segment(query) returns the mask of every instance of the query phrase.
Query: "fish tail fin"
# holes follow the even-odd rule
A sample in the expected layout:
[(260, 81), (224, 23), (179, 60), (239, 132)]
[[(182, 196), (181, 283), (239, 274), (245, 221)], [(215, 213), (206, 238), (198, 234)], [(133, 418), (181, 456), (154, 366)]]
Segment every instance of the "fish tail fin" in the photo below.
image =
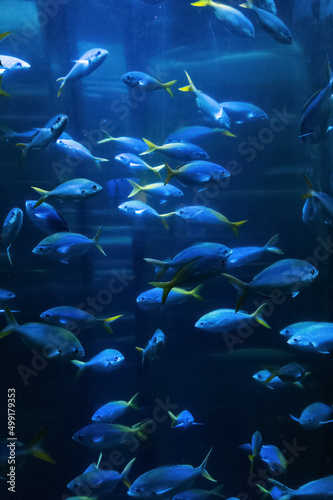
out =
[(137, 406), (137, 401), (139, 394), (139, 392), (137, 392), (130, 400), (128, 403), (128, 406), (138, 411), (139, 409), (138, 404)]
[(210, 495), (212, 495), (217, 496), (223, 498), (227, 498), (224, 495), (220, 494), (221, 489), (222, 491), (223, 485), (224, 484), (221, 484), (217, 486), (212, 490), (210, 491)]
[(46, 199), (49, 193), (49, 191), (43, 190), (43, 189), (31, 186), (31, 188), (37, 192), (37, 193), (42, 195), (40, 199), (36, 202), (33, 208), (35, 209), (36, 208), (42, 204)]
[(15, 328), (18, 324), (13, 314), (8, 306), (4, 302), (3, 306), (5, 313), (7, 324), (7, 325), (0, 333), (0, 339), (4, 338), (10, 334), (15, 331)]
[(197, 1), (193, 3), (191, 3), (192, 6), (196, 6), (199, 7), (204, 6), (202, 7), (211, 5), (211, 0), (200, 0), (198, 1)]
[(10, 34), (11, 34), (11, 31), (7, 31), (9, 32), (4, 32), (0, 34), (0, 40), (4, 39), (5, 38)]
[(305, 391), (305, 388), (302, 383), (298, 382), (294, 382), (293, 384), (300, 389), (304, 391)]
[(144, 258), (145, 261), (151, 264), (157, 268), (158, 269), (158, 273), (156, 275), (156, 279), (158, 279), (166, 272), (167, 268), (167, 262), (162, 261), (148, 258)]
[(8, 136), (11, 136), (15, 135), (15, 131), (10, 128), (7, 126), (1, 123), (0, 124), (0, 131), (4, 132), (4, 134)]
[(279, 234), (276, 234), (269, 240), (265, 246), (265, 249), (270, 252), (272, 252), (278, 254), (283, 254), (284, 252), (278, 248), (274, 246), (278, 240)]
[(128, 477), (133, 464), (136, 459), (137, 458), (133, 458), (125, 467), (121, 474), (121, 479), (124, 484), (129, 488), (130, 488), (131, 484)]
[(162, 179), (160, 172), (164, 167), (164, 165), (158, 165), (160, 166), (152, 167), (149, 166), (149, 170), (153, 172), (161, 181)]
[(173, 85), (178, 81), (176, 80), (172, 80), (174, 81), (170, 81), (166, 83), (161, 84), (164, 89), (172, 96), (170, 97), (174, 97), (174, 96), (170, 88)]
[(238, 228), (242, 225), (248, 221), (246, 220), (242, 220), (244, 221), (234, 222), (229, 222), (231, 228), (237, 238), (239, 237), (239, 233)]
[(169, 225), (167, 221), (163, 218), (167, 218), (175, 214), (175, 212), (171, 212), (169, 213), (163, 214), (159, 214), (159, 219), (160, 217), (161, 223), (167, 228), (165, 229), (169, 229)]
[(82, 377), (81, 376), (85, 368), (86, 364), (87, 363), (77, 360), (72, 360), (71, 363), (78, 367), (78, 372), (77, 370), (76, 378)]
[(270, 375), (264, 380), (263, 385), (267, 386), (277, 375), (278, 373), (278, 371), (273, 369), (270, 367), (266, 365), (264, 365), (264, 369), (269, 372)]
[(168, 296), (174, 285), (173, 281), (168, 281), (170, 282), (150, 282), (149, 284), (152, 286), (163, 289), (162, 300), (162, 304), (163, 306)]
[(243, 3), (238, 6), (241, 7), (249, 9), (253, 9), (254, 6), (253, 1), (254, 0), (246, 0), (246, 3)]
[(146, 441), (148, 439), (149, 427), (153, 422), (151, 419), (137, 424), (132, 427), (134, 433), (138, 438), (138, 439), (142, 441)]
[(229, 131), (227, 130), (222, 130), (221, 133), (222, 134), (226, 136), (236, 138), (237, 136)]
[(249, 455), (248, 457), (251, 463), (250, 468), (250, 476), (253, 472), (254, 464), (254, 455)]
[(265, 304), (261, 304), (258, 308), (252, 315), (253, 318), (260, 324), (265, 327), (269, 329), (271, 329), (270, 325), (262, 318), (262, 313), (263, 309), (267, 306), (267, 303), (263, 303)]
[(270, 495), (270, 492), (263, 487), (259, 484), (257, 484), (255, 485), (259, 488), (260, 492), (261, 492), (266, 495)]
[(102, 323), (104, 328), (109, 334), (113, 334), (113, 330), (112, 329), (109, 325), (108, 323), (110, 323), (114, 321), (123, 316), (124, 315), (117, 315), (117, 316), (106, 318), (100, 320)]
[(11, 266), (13, 266), (10, 254), (10, 246), (11, 246), (10, 244), (7, 248), (7, 255)]
[(143, 190), (143, 187), (138, 184), (132, 180), (131, 179), (127, 179), (127, 180), (133, 188), (133, 189), (129, 195), (128, 194), (128, 198), (132, 197), (139, 193), (139, 192)]
[(201, 465), (199, 467), (201, 470), (201, 475), (207, 479), (213, 482), (216, 482), (216, 480), (212, 478), (208, 472), (207, 473), (206, 467), (209, 457), (213, 449), (214, 448), (211, 448)]
[(108, 162), (109, 160), (105, 158), (102, 158), (93, 156), (94, 163), (96, 164), (97, 168), (101, 168), (100, 162)]
[(63, 90), (64, 86), (66, 82), (66, 78), (65, 77), (61, 77), (56, 80), (58, 82), (62, 82), (59, 88), (57, 93), (57, 97), (59, 97), (61, 94)]
[(10, 94), (5, 91), (1, 88), (3, 79), (3, 73), (0, 77), (0, 95), (4, 96), (5, 97), (10, 97)]
[(96, 143), (99, 144), (105, 143), (110, 141), (115, 140), (114, 137), (112, 137), (109, 133), (102, 129), (101, 131), (102, 131), (104, 138)]
[(204, 302), (205, 300), (200, 294), (201, 291), (204, 285), (202, 284), (199, 285), (189, 292), (189, 294), (193, 296), (196, 299)]
[(99, 251), (105, 256), (106, 256), (106, 254), (102, 248), (99, 243), (99, 239), (102, 228), (102, 226), (100, 226), (96, 234), (93, 239), (94, 242)]
[(177, 171), (172, 169), (171, 168), (168, 164), (169, 163), (165, 162), (165, 167), (167, 171), (167, 176), (165, 180), (164, 185), (168, 184), (172, 178), (176, 175), (177, 175)]
[(171, 420), (171, 428), (172, 428), (176, 425), (177, 419), (174, 414), (170, 411), (168, 411), (168, 415), (170, 416)]
[(308, 193), (305, 194), (301, 197), (304, 199), (310, 198), (313, 197), (314, 193), (315, 192), (311, 183), (307, 176), (304, 173), (303, 176), (307, 185), (308, 189)]
[[(186, 70), (184, 70), (188, 80), (189, 84), (190, 85), (179, 88), (180, 91), (187, 92), (192, 92), (197, 91), (197, 90), (190, 77)], [(205, 3), (206, 4), (204, 5), (209, 5), (209, 3)], [(204, 2), (208, 1), (206, 0), (204, 0)], [(199, 3), (201, 2), (196, 2)], [(193, 5), (195, 4), (190, 4)]]
[(19, 162), (19, 166), (22, 166), (24, 162), (29, 149), (26, 143), (17, 143), (16, 146), (22, 148), (23, 148)]
[(148, 149), (140, 154), (140, 155), (144, 155), (154, 151), (158, 149), (158, 146), (153, 143), (150, 141), (144, 138), (143, 139), (143, 140), (148, 147)]
[(47, 423), (46, 425), (41, 428), (33, 438), (30, 443), (29, 442), (28, 448), (31, 454), (37, 458), (38, 458), (49, 463), (56, 464), (56, 463), (51, 456), (40, 447), (41, 442), (44, 438), (48, 425)]
[(237, 289), (238, 293), (236, 307), (236, 311), (237, 313), (243, 304), (248, 294), (249, 290), (249, 284), (246, 283), (228, 274), (223, 273), (222, 275), (227, 278), (232, 286)]
[(272, 484), (278, 488), (281, 493), (285, 495), (286, 496), (280, 497), (280, 500), (289, 500), (292, 496), (294, 492), (295, 491), (287, 487), (281, 483), (275, 480), (270, 478), (269, 481)]
[(142, 358), (142, 366), (144, 363), (144, 349), (139, 347), (135, 347), (136, 350), (141, 354)]

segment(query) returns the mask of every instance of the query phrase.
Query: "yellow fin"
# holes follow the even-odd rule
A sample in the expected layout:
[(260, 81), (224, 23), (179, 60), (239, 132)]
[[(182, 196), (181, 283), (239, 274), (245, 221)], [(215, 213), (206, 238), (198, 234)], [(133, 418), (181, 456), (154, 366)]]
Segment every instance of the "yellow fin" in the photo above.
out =
[(177, 170), (173, 170), (168, 164), (169, 163), (165, 162), (165, 166), (167, 170), (167, 176), (165, 180), (164, 185), (168, 184), (172, 178), (173, 177), (176, 175), (177, 175)]
[(127, 180), (133, 188), (133, 189), (129, 195), (128, 194), (128, 198), (132, 197), (139, 193), (139, 192), (144, 191), (144, 188), (132, 180), (131, 179), (127, 179)]
[(3, 79), (3, 73), (0, 77), (0, 95), (4, 96), (5, 97), (10, 97), (10, 94), (5, 91), (1, 88)]
[(256, 311), (252, 314), (252, 317), (260, 324), (265, 327), (269, 329), (271, 329), (270, 325), (261, 317), (261, 314), (263, 310), (267, 305), (267, 303), (263, 303), (265, 304), (260, 305)]
[(101, 253), (105, 256), (106, 256), (106, 254), (100, 245), (98, 241), (99, 239), (100, 233), (102, 229), (102, 226), (100, 226), (93, 240), (94, 241), (96, 246)]
[(161, 83), (161, 86), (172, 96), (170, 97), (174, 97), (172, 92), (170, 88), (173, 85), (178, 81), (176, 80), (171, 81), (166, 83)]
[(193, 3), (191, 3), (192, 6), (196, 6), (198, 7), (203, 6), (207, 6), (211, 4), (211, 0), (200, 0), (198, 1), (197, 1)]
[(150, 141), (144, 138), (143, 139), (143, 140), (146, 144), (148, 147), (148, 149), (142, 153), (140, 153), (140, 155), (144, 155), (154, 151), (158, 149), (159, 147)]
[(114, 138), (104, 130), (103, 129), (101, 130), (104, 136), (104, 139), (101, 140), (97, 142), (97, 144), (101, 144), (107, 142), (115, 140), (115, 138)]
[(304, 173), (303, 176), (307, 185), (308, 189), (308, 193), (305, 194), (301, 197), (304, 199), (310, 198), (313, 197), (314, 193), (313, 187), (310, 181), (306, 175)]
[(4, 39), (5, 38), (10, 34), (11, 34), (11, 31), (6, 31), (8, 32), (4, 32), (0, 34), (0, 40)]

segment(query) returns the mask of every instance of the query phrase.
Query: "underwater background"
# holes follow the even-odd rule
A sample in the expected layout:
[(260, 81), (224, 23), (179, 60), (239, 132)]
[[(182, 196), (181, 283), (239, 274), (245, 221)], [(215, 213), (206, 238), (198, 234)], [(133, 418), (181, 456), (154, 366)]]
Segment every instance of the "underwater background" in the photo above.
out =
[[(332, 236), (332, 226), (315, 219), (306, 224), (302, 218), (305, 173), (319, 190), (333, 195), (331, 132), (318, 144), (308, 145), (299, 138), (302, 110), (309, 96), (328, 85), (327, 61), (333, 58), (333, 1), (276, 0), (277, 13), (293, 34), (293, 45), (282, 45), (265, 33), (251, 11), (244, 12), (256, 28), (255, 38), (238, 37), (224, 29), (220, 20), (207, 8), (193, 8), (189, 1), (93, 0), (1, 0), (1, 31), (13, 32), (1, 43), (0, 52), (30, 62), (30, 69), (5, 73), (2, 86), (12, 97), (1, 99), (0, 122), (18, 132), (42, 126), (53, 116), (62, 112), (70, 118), (65, 131), (99, 157), (109, 159), (98, 168), (90, 160), (74, 160), (55, 148), (29, 152), (23, 167), (19, 167), (20, 151), (12, 142), (1, 141), (1, 182), (0, 215), (3, 221), (12, 207), (24, 210), (23, 228), (11, 248), (12, 267), (3, 248), (1, 255), (1, 286), (16, 293), (10, 305), (19, 324), (40, 320), (40, 314), (51, 307), (69, 305), (94, 312), (99, 317), (124, 315), (112, 324), (113, 337), (99, 325), (78, 334), (86, 353), (84, 361), (106, 348), (118, 349), (126, 358), (120, 369), (110, 373), (87, 372), (76, 380), (77, 368), (69, 362), (37, 361), (15, 332), (1, 340), (0, 417), (1, 437), (7, 437), (7, 388), (16, 389), (16, 431), (18, 439), (27, 444), (41, 427), (48, 425), (43, 447), (57, 463), (52, 465), (30, 456), (16, 471), (16, 493), (9, 493), (6, 481), (0, 481), (0, 497), (33, 500), (54, 500), (72, 496), (66, 485), (99, 458), (99, 452), (85, 448), (72, 440), (73, 433), (89, 423), (94, 412), (109, 400), (128, 400), (138, 391), (140, 412), (130, 411), (120, 422), (130, 426), (159, 413), (148, 439), (133, 452), (122, 446), (118, 470), (136, 456), (130, 480), (159, 465), (186, 464), (198, 466), (213, 446), (207, 469), (223, 488), (222, 494), (252, 500), (263, 497), (256, 486), (258, 482), (268, 489), (267, 476), (282, 480), (261, 463), (249, 480), (249, 459), (238, 446), (251, 441), (252, 434), (259, 429), (265, 441), (283, 449), (296, 443), (302, 450), (289, 455), (286, 483), (294, 487), (333, 472), (331, 425), (309, 432), (290, 419), (289, 414), (297, 415), (314, 400), (333, 404), (331, 355), (300, 352), (287, 345), (278, 331), (296, 321), (333, 321), (331, 257), (325, 246)], [(209, 310), (235, 307), (236, 291), (223, 276), (216, 276), (203, 286), (204, 303), (191, 298), (182, 304), (146, 312), (138, 307), (135, 299), (155, 281), (153, 268), (143, 258), (167, 259), (193, 244), (208, 241), (230, 246), (264, 245), (276, 234), (285, 258), (312, 259), (317, 247), (323, 248), (324, 258), (317, 262), (319, 276), (309, 288), (293, 299), (289, 296), (265, 318), (272, 330), (259, 326), (245, 339), (198, 331), (193, 325)], [(187, 84), (185, 69), (199, 89), (218, 101), (246, 101), (261, 107), (268, 115), (267, 122), (251, 122), (230, 128), (235, 137), (221, 135), (204, 138), (199, 145), (209, 153), (210, 160), (233, 172), (223, 184), (211, 183), (205, 191), (184, 187), (182, 199), (171, 199), (164, 204), (140, 194), (140, 198), (161, 213), (171, 212), (183, 205), (203, 205), (220, 212), (233, 221), (249, 220), (239, 230), (238, 240), (229, 227), (187, 224), (176, 217), (168, 218), (169, 231), (159, 221), (129, 218), (118, 209), (131, 191), (127, 177), (142, 185), (156, 181), (154, 174), (134, 175), (113, 159), (123, 151), (113, 142), (98, 145), (105, 129), (110, 135), (143, 138), (162, 145), (170, 133), (179, 128), (194, 125), (208, 126), (195, 105), (194, 96), (176, 90)], [(26, 215), (25, 200), (38, 199), (31, 186), (49, 190), (60, 183), (78, 177), (92, 179), (104, 188), (97, 197), (75, 203), (54, 203), (73, 231), (92, 238), (102, 225), (100, 241), (106, 257), (95, 248), (67, 264), (42, 259), (31, 252), (43, 237)], [(291, 385), (280, 390), (268, 390), (251, 377), (266, 365), (279, 366), (289, 361), (300, 362), (310, 373), (303, 391)], [(102, 66), (85, 78), (67, 83), (59, 99), (57, 78), (66, 75), (83, 53), (98, 46), (110, 52)], [(166, 91), (147, 92), (127, 87), (120, 78), (129, 71), (143, 71), (162, 81), (178, 80), (172, 88), (174, 99)], [(158, 327), (166, 336), (165, 348), (157, 360), (143, 362), (135, 346), (144, 347)], [(187, 408), (203, 426), (172, 430), (164, 404), (171, 401), (174, 414)], [(246, 282), (276, 260), (276, 255), (267, 253), (255, 262), (229, 272)], [(163, 164), (162, 157), (157, 153), (142, 158), (155, 166)], [(249, 297), (244, 307), (247, 312), (254, 312), (259, 296)], [(127, 488), (120, 483), (112, 496), (125, 498)], [(211, 488), (202, 477), (195, 487)], [(1, 328), (6, 326), (5, 316), (0, 315)], [(275, 116), (278, 131), (270, 126)]]

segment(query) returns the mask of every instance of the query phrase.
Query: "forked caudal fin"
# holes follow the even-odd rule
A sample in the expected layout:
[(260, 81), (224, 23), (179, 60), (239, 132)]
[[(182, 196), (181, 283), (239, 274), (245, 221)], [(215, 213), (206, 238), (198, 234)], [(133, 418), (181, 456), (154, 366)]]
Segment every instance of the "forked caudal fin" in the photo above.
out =
[(150, 141), (144, 138), (142, 139), (148, 147), (148, 149), (140, 154), (140, 155), (144, 155), (154, 151), (158, 149), (159, 147)]
[(58, 82), (62, 82), (58, 90), (57, 96), (58, 98), (61, 94), (63, 89), (66, 82), (66, 78), (65, 77), (61, 77), (56, 80)]
[(128, 477), (133, 464), (136, 459), (137, 458), (133, 458), (125, 467), (121, 474), (121, 478), (123, 483), (129, 488), (130, 488), (131, 484)]
[(127, 179), (127, 180), (133, 188), (133, 189), (128, 196), (128, 198), (130, 198), (134, 196), (142, 191), (144, 191), (144, 188), (132, 180), (131, 179)]
[(213, 449), (214, 448), (211, 448), (201, 465), (200, 464), (199, 468), (201, 471), (201, 475), (207, 479), (213, 482), (217, 482), (216, 480), (212, 478), (208, 472), (206, 470), (206, 466), (210, 455)]
[(160, 82), (160, 84), (168, 93), (171, 97), (175, 97), (174, 96), (170, 88), (173, 85), (177, 82), (177, 80), (173, 80), (165, 83)]
[(94, 242), (99, 251), (105, 256), (106, 256), (106, 254), (100, 245), (99, 242), (100, 233), (102, 229), (102, 226), (100, 226), (94, 238), (93, 239)]
[(97, 142), (97, 144), (100, 144), (105, 143), (116, 139), (114, 138), (104, 130), (102, 128), (101, 132), (102, 131), (104, 137), (105, 138)]
[(307, 185), (308, 189), (308, 193), (304, 194), (302, 197), (303, 199), (312, 198), (315, 192), (311, 183), (307, 176), (304, 173), (303, 176)]
[(43, 439), (45, 435), (48, 425), (47, 423), (40, 431), (36, 434), (28, 445), (29, 451), (33, 456), (47, 462), (55, 465), (56, 463), (51, 456), (40, 447), (41, 442)]
[(78, 370), (76, 374), (76, 378), (82, 377), (81, 376), (86, 367), (87, 364), (88, 363), (77, 360), (71, 360), (71, 363), (78, 367)]
[(138, 404), (137, 406), (137, 401), (139, 394), (139, 392), (132, 397), (128, 403), (128, 406), (138, 411), (139, 409)]
[(276, 234), (269, 240), (265, 246), (265, 248), (267, 251), (279, 254), (283, 254), (284, 252), (278, 248), (274, 246), (278, 240), (279, 234)]
[(101, 321), (105, 330), (110, 334), (113, 334), (113, 330), (112, 329), (109, 325), (108, 323), (112, 322), (123, 316), (124, 315), (117, 315), (117, 316), (101, 319), (98, 320)]
[(269, 329), (271, 329), (270, 325), (262, 318), (262, 313), (263, 309), (267, 306), (267, 303), (263, 303), (265, 304), (260, 305), (256, 311), (252, 314), (252, 317), (260, 324), (265, 327)]
[(3, 73), (0, 77), (0, 95), (6, 97), (10, 97), (10, 94), (3, 90), (2, 87)]
[[(188, 73), (187, 73), (185, 69), (185, 73), (189, 83), (189, 84), (190, 85), (179, 88), (180, 91), (187, 92), (200, 92), (196, 88)], [(205, 5), (209, 5), (209, 3), (205, 3)], [(195, 4), (190, 4), (193, 5), (197, 5)], [(201, 2), (196, 2), (199, 3)], [(209, 1), (211, 0), (207, 0)]]
[(222, 273), (222, 275), (228, 279), (232, 286), (237, 289), (238, 293), (237, 297), (237, 301), (235, 311), (237, 313), (242, 306), (249, 292), (249, 289), (250, 285), (228, 274)]
[(0, 339), (4, 338), (10, 334), (15, 331), (16, 326), (18, 326), (18, 324), (10, 309), (7, 304), (4, 303), (3, 306), (4, 309), (7, 322), (7, 326), (0, 332)]
[(164, 182), (164, 185), (168, 184), (172, 178), (178, 174), (177, 170), (173, 170), (168, 164), (169, 163), (165, 162), (165, 166), (167, 171), (167, 176)]
[(239, 7), (250, 9), (253, 9), (254, 7), (253, 0), (246, 0), (246, 2), (239, 5)]
[(49, 191), (43, 190), (43, 189), (31, 186), (31, 188), (37, 192), (38, 194), (42, 195), (40, 199), (36, 202), (33, 208), (35, 209), (36, 208), (42, 204), (46, 199), (48, 197)]

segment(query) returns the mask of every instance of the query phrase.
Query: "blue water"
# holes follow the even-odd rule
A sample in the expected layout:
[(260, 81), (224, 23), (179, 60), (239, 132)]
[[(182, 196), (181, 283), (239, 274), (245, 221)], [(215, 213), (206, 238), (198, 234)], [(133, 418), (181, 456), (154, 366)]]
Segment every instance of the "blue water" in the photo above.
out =
[[(327, 57), (333, 59), (332, 27), (333, 1), (276, 1), (279, 16), (293, 32), (294, 45), (282, 45), (268, 36), (258, 24), (252, 11), (243, 11), (256, 27), (255, 39), (240, 38), (227, 32), (210, 8), (193, 8), (188, 1), (165, 0), (154, 4), (142, 1), (58, 0), (46, 1), (2, 0), (1, 31), (13, 31), (1, 44), (0, 53), (29, 61), (31, 69), (5, 73), (2, 86), (12, 97), (1, 97), (0, 122), (18, 132), (44, 126), (52, 116), (62, 112), (70, 117), (66, 132), (99, 157), (108, 158), (99, 171), (91, 161), (75, 161), (53, 149), (29, 152), (24, 167), (19, 167), (20, 150), (13, 144), (1, 143), (1, 182), (0, 215), (3, 222), (11, 207), (24, 208), (25, 200), (37, 198), (30, 185), (48, 190), (71, 178), (84, 177), (99, 183), (104, 189), (98, 196), (81, 202), (54, 203), (73, 231), (92, 238), (102, 225), (100, 243), (107, 257), (94, 248), (68, 265), (45, 260), (31, 252), (44, 236), (25, 215), (22, 230), (10, 249), (14, 267), (10, 267), (5, 250), (1, 251), (1, 286), (17, 294), (10, 304), (19, 323), (37, 321), (44, 310), (63, 304), (90, 310), (101, 318), (123, 314), (113, 325), (114, 337), (110, 337), (99, 325), (78, 335), (89, 359), (107, 347), (117, 349), (125, 355), (125, 363), (114, 373), (87, 372), (77, 381), (72, 363), (38, 360), (15, 333), (1, 340), (1, 436), (7, 437), (7, 388), (16, 388), (16, 430), (18, 439), (26, 444), (43, 425), (49, 424), (43, 446), (57, 462), (56, 467), (30, 456), (16, 471), (16, 494), (8, 492), (5, 480), (0, 482), (0, 498), (54, 500), (71, 496), (65, 485), (98, 459), (99, 453), (80, 446), (71, 439), (100, 406), (112, 400), (128, 400), (139, 391), (140, 412), (129, 412), (120, 422), (130, 426), (146, 418), (156, 419), (150, 437), (134, 452), (122, 447), (118, 471), (136, 455), (137, 459), (129, 476), (132, 481), (148, 470), (165, 464), (200, 464), (211, 447), (215, 447), (206, 468), (224, 487), (222, 493), (245, 500), (261, 498), (255, 483), (269, 487), (267, 477), (274, 477), (263, 463), (256, 464), (253, 477), (249, 479), (249, 460), (237, 446), (250, 441), (252, 434), (259, 429), (266, 443), (278, 446), (281, 450), (296, 442), (302, 449), (288, 467), (286, 483), (293, 487), (333, 473), (331, 427), (327, 425), (316, 431), (306, 431), (288, 417), (299, 413), (314, 400), (332, 404), (331, 356), (301, 353), (290, 348), (277, 332), (295, 321), (332, 321), (332, 273), (329, 255), (318, 263), (319, 278), (295, 299), (287, 298), (267, 319), (273, 330), (258, 327), (247, 339), (236, 338), (232, 347), (224, 335), (204, 333), (193, 327), (196, 321), (210, 310), (235, 307), (236, 292), (222, 276), (207, 282), (203, 291), (205, 302), (190, 300), (181, 305), (152, 312), (139, 310), (135, 299), (154, 279), (153, 267), (142, 259), (146, 257), (165, 260), (194, 243), (210, 241), (232, 246), (262, 245), (279, 232), (278, 246), (288, 258), (312, 258), (317, 246), (332, 236), (331, 226), (316, 221), (306, 225), (301, 219), (306, 187), (302, 174), (306, 173), (316, 187), (331, 195), (332, 153), (330, 133), (316, 146), (307, 146), (298, 138), (303, 105), (313, 93), (327, 85)], [(265, 125), (257, 123), (234, 127), (235, 138), (224, 136), (199, 142), (211, 159), (233, 172), (228, 183), (210, 185), (205, 192), (183, 187), (184, 197), (160, 205), (150, 197), (145, 200), (160, 213), (170, 212), (182, 205), (205, 205), (236, 221), (248, 219), (237, 240), (230, 229), (188, 225), (172, 216), (168, 232), (158, 220), (146, 223), (126, 216), (117, 209), (131, 191), (125, 178), (133, 178), (143, 184), (157, 181), (153, 174), (140, 177), (127, 171), (113, 158), (122, 151), (112, 142), (97, 146), (104, 128), (111, 136), (143, 137), (162, 145), (170, 133), (183, 126), (208, 125), (198, 111), (193, 94), (178, 92), (178, 87), (187, 85), (185, 69), (198, 88), (218, 101), (248, 101), (263, 109), (270, 116)], [(306, 392), (293, 387), (272, 391), (257, 384), (251, 377), (265, 365), (279, 366), (291, 358), (313, 373), (305, 382)], [(107, 59), (94, 73), (76, 82), (68, 82), (59, 98), (57, 78), (63, 77), (86, 51), (97, 46), (109, 51)], [(149, 93), (128, 88), (120, 79), (127, 71), (144, 71), (164, 81), (176, 80), (173, 99), (163, 90)], [(170, 429), (170, 420), (160, 404), (170, 400), (176, 413), (188, 409), (203, 426), (186, 430)], [(157, 328), (162, 329), (168, 339), (159, 360), (142, 362), (136, 346), (144, 347)], [(258, 261), (232, 271), (246, 282), (277, 259), (268, 253)], [(163, 163), (160, 153), (143, 157), (151, 166)], [(243, 308), (253, 313), (258, 295), (249, 298)], [(126, 486), (119, 484), (113, 495), (126, 497)], [(210, 488), (207, 480), (199, 479), (195, 487)], [(107, 450), (102, 460), (111, 459)]]

